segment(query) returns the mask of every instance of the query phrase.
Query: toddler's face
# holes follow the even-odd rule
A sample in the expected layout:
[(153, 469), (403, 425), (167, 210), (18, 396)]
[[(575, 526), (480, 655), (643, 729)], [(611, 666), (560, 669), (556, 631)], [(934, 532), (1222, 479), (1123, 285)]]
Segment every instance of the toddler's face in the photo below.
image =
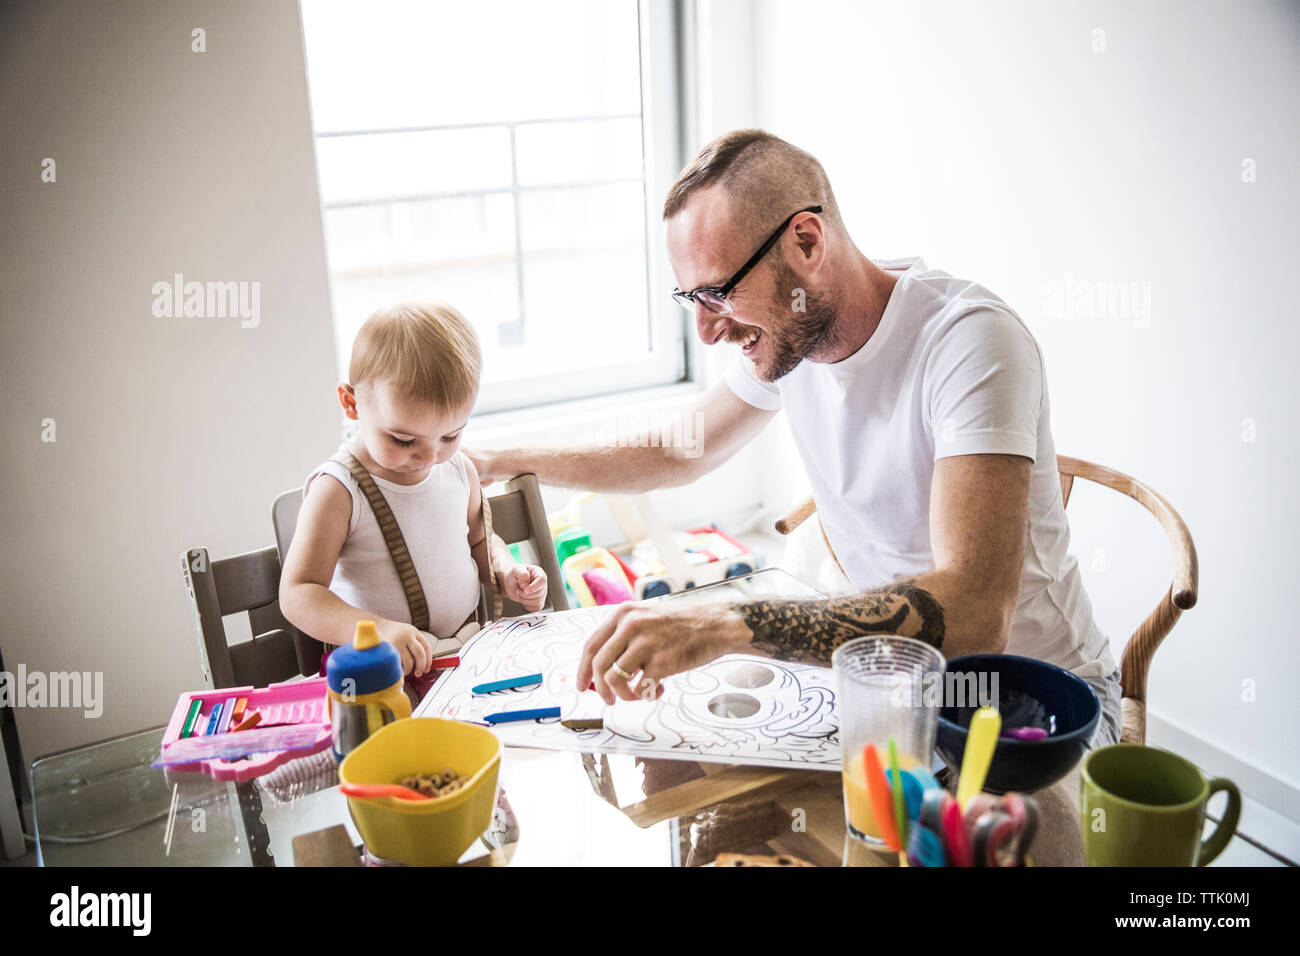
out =
[(355, 406), (362, 439), (371, 458), (383, 470), (399, 477), (395, 480), (411, 482), (423, 479), (431, 467), (451, 459), (459, 448), (462, 432), (473, 408), (473, 398), (463, 408), (447, 411), (433, 404), (402, 397), (394, 392), (389, 383), (369, 383), (355, 390)]

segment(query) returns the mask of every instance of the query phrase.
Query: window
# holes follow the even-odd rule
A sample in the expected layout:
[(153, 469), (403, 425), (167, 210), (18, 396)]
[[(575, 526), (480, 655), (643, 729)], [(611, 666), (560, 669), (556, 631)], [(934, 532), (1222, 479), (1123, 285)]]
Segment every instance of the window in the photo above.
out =
[(485, 0), (481, 2), (347, 2), (302, 0), (301, 6), (337, 343), (343, 379), (355, 331), (375, 307), (414, 297), (452, 303), (477, 326), (484, 350), (484, 376), (477, 411), (495, 411), (678, 381), (685, 373), (684, 322), (667, 293), (673, 286), (658, 229), (661, 200), (681, 164), (677, 143), (675, 53), (671, 5), (661, 0)]

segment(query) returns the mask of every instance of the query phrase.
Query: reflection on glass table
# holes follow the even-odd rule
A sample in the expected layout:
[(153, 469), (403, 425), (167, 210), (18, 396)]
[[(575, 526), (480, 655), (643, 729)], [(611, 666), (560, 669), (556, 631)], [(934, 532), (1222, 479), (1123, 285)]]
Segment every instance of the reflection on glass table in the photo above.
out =
[(264, 855), (264, 834), (253, 833), (251, 842), (239, 807), (256, 797), (249, 785), (218, 782), (201, 773), (167, 773), (149, 766), (158, 755), (165, 727), (158, 727), (38, 758), (31, 767), (37, 859), (41, 865), (250, 865), (256, 856)]
[(825, 597), (822, 593), (810, 587), (789, 573), (779, 568), (768, 568), (751, 573), (688, 590), (653, 598), (648, 603), (666, 601), (677, 604), (728, 601), (739, 601), (760, 597), (794, 599)]
[[(492, 829), (463, 855), (461, 863), (527, 865), (702, 865), (727, 852), (763, 855), (788, 854), (817, 864), (863, 863), (879, 865), (890, 862), (845, 840), (839, 773), (647, 758), (630, 755), (509, 748), (504, 753), (500, 774), (502, 799)], [(333, 767), (317, 757), (290, 762), (271, 775), (241, 784), (217, 782), (198, 772), (169, 773), (148, 766), (157, 754), (163, 728), (156, 728), (38, 759), (32, 766), (38, 853), (46, 865), (290, 865), (295, 837), (342, 824), (353, 847), (361, 846)], [(655, 600), (695, 602), (767, 597), (817, 597), (817, 593), (782, 570), (771, 569)]]

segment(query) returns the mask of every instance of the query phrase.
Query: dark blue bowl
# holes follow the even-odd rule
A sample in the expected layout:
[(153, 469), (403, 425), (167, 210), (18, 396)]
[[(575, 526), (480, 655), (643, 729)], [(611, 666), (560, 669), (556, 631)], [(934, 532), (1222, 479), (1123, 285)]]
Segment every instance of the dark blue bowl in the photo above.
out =
[[(1044, 788), (1064, 777), (1081, 759), (1100, 719), (1101, 705), (1093, 689), (1079, 677), (1055, 665), (1016, 655), (979, 654), (953, 658), (947, 662), (946, 673), (976, 674), (979, 691), (991, 695), (994, 675), (997, 679), (998, 701), (1003, 727), (1037, 726), (1049, 731), (1049, 736), (1037, 742), (999, 738), (983, 790), (995, 793), (1028, 792)], [(936, 749), (953, 773), (959, 775), (969, 726), (979, 701), (965, 700), (962, 707), (948, 697), (948, 682), (945, 678), (945, 695), (936, 733)]]

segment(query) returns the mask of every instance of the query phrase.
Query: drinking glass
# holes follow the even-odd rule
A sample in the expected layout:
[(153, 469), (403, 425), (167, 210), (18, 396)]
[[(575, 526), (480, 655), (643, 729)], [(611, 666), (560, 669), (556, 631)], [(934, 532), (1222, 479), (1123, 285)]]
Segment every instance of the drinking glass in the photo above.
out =
[(840, 646), (831, 657), (837, 689), (837, 712), (839, 721), (846, 825), (851, 835), (876, 847), (885, 845), (869, 800), (864, 754), (867, 744), (875, 745), (883, 767), (889, 768), (889, 743), (892, 737), (897, 749), (900, 771), (919, 766), (928, 772), (935, 740), (945, 660), (937, 649), (919, 640), (896, 636), (873, 636), (855, 639)]

